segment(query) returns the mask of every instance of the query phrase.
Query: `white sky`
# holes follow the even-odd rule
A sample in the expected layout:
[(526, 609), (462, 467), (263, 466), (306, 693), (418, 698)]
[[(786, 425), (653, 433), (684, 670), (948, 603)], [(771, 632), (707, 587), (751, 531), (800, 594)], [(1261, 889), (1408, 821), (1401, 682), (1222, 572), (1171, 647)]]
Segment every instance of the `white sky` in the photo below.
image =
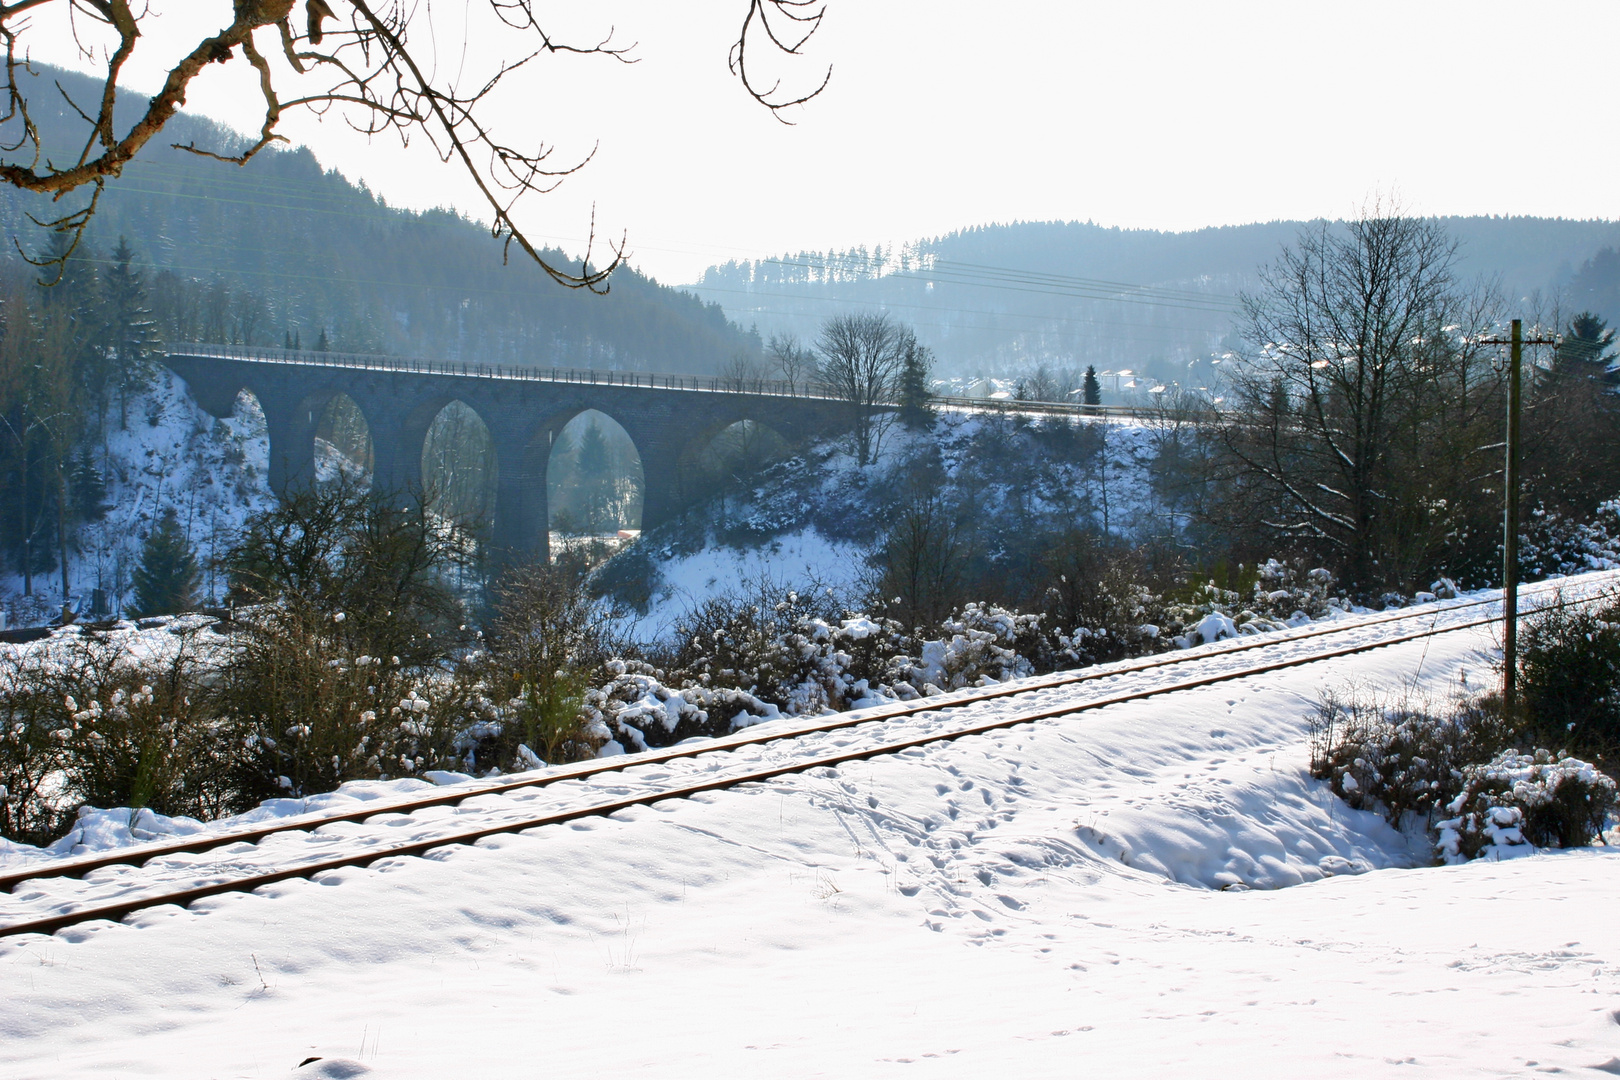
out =
[[(601, 58), (553, 57), (493, 113), (499, 132), (516, 146), (555, 142), (559, 159), (582, 156), (600, 139), (596, 159), (553, 194), (521, 203), (520, 218), (532, 235), (579, 249), (595, 203), (599, 233), (628, 233), (634, 264), (671, 284), (692, 280), (712, 261), (919, 238), (981, 223), (1027, 219), (1089, 219), (1103, 224), (1171, 229), (1350, 213), (1374, 191), (1396, 189), (1408, 210), (1434, 214), (1519, 214), (1615, 218), (1620, 142), (1610, 137), (1608, 105), (1615, 94), (1605, 46), (1620, 29), (1620, 5), (1589, 0), (1526, 4), (1416, 0), (1346, 4), (1283, 2), (1122, 3), (830, 0), (823, 30), (786, 77), (804, 86), (833, 65), (830, 87), (784, 127), (748, 99), (726, 68), (726, 51), (745, 10), (744, 0), (685, 4), (600, 0), (557, 7), (552, 24), (581, 41), (616, 30), (615, 42), (636, 43), (634, 67)], [(480, 216), (474, 194), (453, 168), (383, 140), (369, 143), (331, 116), (323, 123), (294, 118), (282, 128), (324, 160), (403, 206), (452, 205)], [(229, 18), (223, 0), (154, 0), (155, 18), (127, 83), (148, 91), (183, 38)], [(252, 72), (239, 57), (196, 84), (187, 107), (243, 129), (257, 128)], [(66, 31), (47, 11), (28, 41), (36, 58), (71, 64)], [(463, 4), (441, 0), (434, 10), (442, 43), (460, 36)], [(514, 39), (482, 29), (473, 21), (473, 68)]]

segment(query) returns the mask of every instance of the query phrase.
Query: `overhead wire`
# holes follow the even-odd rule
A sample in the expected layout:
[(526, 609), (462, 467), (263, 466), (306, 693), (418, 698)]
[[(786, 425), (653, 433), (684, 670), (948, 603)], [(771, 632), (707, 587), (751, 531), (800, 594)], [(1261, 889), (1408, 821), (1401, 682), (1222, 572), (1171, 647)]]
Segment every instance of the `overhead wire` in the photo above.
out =
[[(919, 281), (1036, 295), (1058, 296), (1097, 303), (1121, 303), (1227, 315), (1236, 313), (1233, 303), (1197, 291), (935, 258), (926, 270), (904, 269), (871, 275), (866, 281), (899, 277)], [(307, 184), (264, 176), (211, 176), (204, 183), (237, 189), (241, 197), (203, 191), (192, 192), (124, 183), (119, 187), (135, 195), (190, 200), (361, 220), (369, 216), (371, 205), (364, 192), (354, 188), (328, 193), (313, 192)], [(1060, 315), (952, 307), (946, 305), (870, 301), (838, 296), (838, 303), (928, 312), (944, 310), (964, 314), (1058, 325), (1074, 323), (1142, 330), (1141, 324), (1069, 313)], [(504, 289), (472, 287), (468, 284), (405, 281), (261, 268), (228, 271), (246, 278), (315, 282), (335, 282), (489, 295), (505, 293)], [(713, 294), (769, 300), (799, 300), (817, 303), (836, 298), (755, 288), (732, 289), (700, 284), (667, 287), (703, 298)], [(800, 257), (759, 261), (764, 264), (839, 272), (851, 269), (848, 262), (835, 256), (815, 259)], [(813, 313), (754, 306), (733, 305), (732, 316), (759, 314), (798, 318), (821, 318)], [(184, 176), (188, 181), (195, 177), (179, 164), (151, 160), (139, 163), (140, 170)], [(296, 249), (229, 245), (231, 251), (297, 258), (305, 253)], [(973, 323), (916, 320), (918, 324), (942, 329), (1003, 330), (1008, 327)], [(222, 272), (218, 267), (167, 262), (161, 269), (194, 274)], [(1156, 326), (1156, 330), (1208, 334), (1211, 326)], [(416, 218), (433, 212), (384, 207)], [(806, 281), (797, 284), (814, 288), (821, 283)], [(538, 237), (559, 242), (563, 237)], [(283, 201), (267, 201), (266, 194)]]

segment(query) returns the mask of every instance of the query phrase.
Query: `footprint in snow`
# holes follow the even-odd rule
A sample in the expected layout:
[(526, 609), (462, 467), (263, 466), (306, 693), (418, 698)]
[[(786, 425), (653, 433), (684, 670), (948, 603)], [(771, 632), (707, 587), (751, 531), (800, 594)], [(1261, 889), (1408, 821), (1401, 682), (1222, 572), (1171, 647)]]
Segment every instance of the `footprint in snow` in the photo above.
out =
[(371, 1068), (358, 1061), (350, 1059), (337, 1058), (309, 1057), (293, 1072), (300, 1080), (310, 1077), (322, 1078), (322, 1080), (347, 1080), (372, 1072)]

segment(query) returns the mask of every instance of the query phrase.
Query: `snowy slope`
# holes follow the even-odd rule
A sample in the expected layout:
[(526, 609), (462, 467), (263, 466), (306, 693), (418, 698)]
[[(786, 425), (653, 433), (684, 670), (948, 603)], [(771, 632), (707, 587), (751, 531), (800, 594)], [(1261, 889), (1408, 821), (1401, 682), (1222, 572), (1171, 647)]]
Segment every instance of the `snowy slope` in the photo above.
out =
[[(270, 889), (77, 931), (0, 943), (0, 1073), (9, 1077), (550, 1076), (1253, 1076), (1504, 1075), (1587, 1070), (1620, 1056), (1620, 927), (1607, 913), (1620, 880), (1620, 851), (1581, 851), (1440, 869), (1407, 869), (1415, 854), (1375, 816), (1351, 812), (1306, 775), (1305, 713), (1324, 685), (1413, 680), (1442, 695), (1464, 672), (1484, 673), (1491, 635), (1469, 631), (718, 793)], [(602, 794), (669, 770), (651, 767), (578, 785)], [(1257, 888), (1219, 890), (1235, 878)]]
[[(917, 495), (918, 476), (947, 502), (969, 502), (986, 528), (982, 543), (998, 548), (997, 535), (1030, 520), (1054, 529), (1077, 521), (1125, 539), (1158, 531), (1173, 513), (1156, 494), (1150, 475), (1161, 435), (1151, 423), (1131, 419), (1083, 420), (1082, 435), (1069, 440), (1035, 438), (1029, 430), (1051, 422), (1051, 417), (977, 413), (942, 405), (931, 433), (918, 433), (895, 424), (887, 433), (877, 460), (861, 469), (842, 439), (826, 440), (760, 474), (754, 488), (699, 507), (685, 521), (646, 533), (619, 569), (604, 574), (609, 584), (630, 579), (650, 592), (645, 612), (627, 621), (625, 629), (638, 640), (652, 640), (671, 628), (680, 617), (717, 595), (754, 593), (760, 581), (802, 593), (830, 588), (840, 600), (859, 608), (874, 577), (869, 561), (902, 506)], [(1008, 456), (1004, 464), (985, 460), (994, 453)]]
[[(205, 566), (216, 550), (224, 547), (249, 514), (268, 505), (268, 438), (261, 413), (218, 420), (199, 408), (177, 376), (159, 364), (151, 389), (129, 402), (127, 428), (120, 427), (117, 411), (112, 409), (92, 460), (106, 481), (109, 510), (104, 520), (80, 527), (69, 554), (69, 595), (79, 597), (88, 612), (92, 589), (104, 589), (113, 605), (130, 603), (131, 580), (144, 538), (167, 508), (174, 508), (200, 562)], [(0, 575), (0, 601), (10, 626), (37, 625), (61, 613), (62, 575), (60, 569), (34, 576), (35, 596), (26, 598), (21, 574)], [(224, 583), (205, 571), (201, 584), (204, 601), (224, 591)]]

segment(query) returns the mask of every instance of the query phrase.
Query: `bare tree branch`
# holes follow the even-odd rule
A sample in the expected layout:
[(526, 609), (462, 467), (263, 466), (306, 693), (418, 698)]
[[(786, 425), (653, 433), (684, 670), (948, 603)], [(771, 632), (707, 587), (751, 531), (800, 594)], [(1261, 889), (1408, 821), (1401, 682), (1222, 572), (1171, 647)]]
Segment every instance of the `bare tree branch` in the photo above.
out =
[[(213, 63), (229, 64), (239, 55), (255, 70), (265, 107), (256, 140), (234, 154), (188, 144), (175, 147), (212, 160), (244, 165), (272, 143), (286, 141), (277, 129), (290, 110), (305, 109), (319, 116), (336, 107), (349, 127), (368, 137), (393, 132), (407, 145), (413, 133), (425, 136), (442, 162), (455, 164), (470, 178), (491, 212), (491, 230), (507, 255), (514, 244), (559, 285), (602, 292), (627, 253), (624, 240), (609, 245), (612, 257), (605, 266), (592, 267), (595, 227), (577, 272), (552, 265), (520, 227), (513, 210), (523, 195), (548, 192), (592, 160), (595, 149), (572, 163), (553, 165), (551, 146), (525, 151), (498, 137), (481, 118), (508, 77), (545, 57), (568, 55), (634, 63), (633, 46), (615, 45), (613, 29), (592, 45), (559, 40), (542, 26), (532, 0), (481, 0), (513, 39), (493, 74), (463, 89), (459, 77), (442, 79), (412, 51), (412, 29), (431, 25), (432, 7), (370, 0), (305, 0), (303, 35), (293, 24), (295, 0), (234, 0), (231, 22), (197, 42), (166, 74), (163, 85), (128, 128), (120, 131), (113, 120), (118, 80), (142, 39), (142, 23), (153, 14), (125, 0), (0, 0), (0, 43), (5, 55), (5, 108), (0, 123), (17, 123), (16, 139), (0, 148), (0, 183), (60, 199), (87, 186), (95, 190), (87, 206), (39, 224), (52, 231), (80, 233), (92, 217), (100, 191), (175, 117), (195, 79)], [(51, 4), (66, 9), (82, 57), (104, 56), (101, 94), (92, 112), (61, 96), (89, 128), (73, 163), (61, 168), (49, 159), (29, 110), (34, 74), (21, 43), (30, 26), (26, 14)], [(749, 95), (786, 123), (781, 110), (810, 101), (827, 85), (827, 77), (808, 93), (779, 95), (780, 82), (763, 89), (749, 73), (750, 46), (797, 58), (824, 18), (824, 0), (747, 0), (748, 9), (727, 61)], [(276, 34), (280, 48), (262, 52), (254, 36), (261, 30)], [(480, 0), (459, 0), (469, 12), (482, 6)]]

